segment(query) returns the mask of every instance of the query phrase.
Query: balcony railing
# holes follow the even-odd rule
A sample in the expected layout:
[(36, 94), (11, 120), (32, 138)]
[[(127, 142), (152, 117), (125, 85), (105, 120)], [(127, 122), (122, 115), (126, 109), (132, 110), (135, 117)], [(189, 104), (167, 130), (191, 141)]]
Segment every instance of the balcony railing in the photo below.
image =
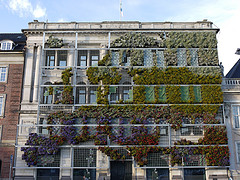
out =
[(240, 89), (240, 79), (236, 78), (224, 78), (222, 81), (222, 89)]

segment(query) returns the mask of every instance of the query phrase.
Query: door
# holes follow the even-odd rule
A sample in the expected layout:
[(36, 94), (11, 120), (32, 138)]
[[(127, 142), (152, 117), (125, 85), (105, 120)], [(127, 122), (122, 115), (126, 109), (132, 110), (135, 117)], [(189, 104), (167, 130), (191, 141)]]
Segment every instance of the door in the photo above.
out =
[(119, 161), (111, 161), (110, 164), (111, 180), (132, 180), (132, 161), (123, 161), (125, 162)]

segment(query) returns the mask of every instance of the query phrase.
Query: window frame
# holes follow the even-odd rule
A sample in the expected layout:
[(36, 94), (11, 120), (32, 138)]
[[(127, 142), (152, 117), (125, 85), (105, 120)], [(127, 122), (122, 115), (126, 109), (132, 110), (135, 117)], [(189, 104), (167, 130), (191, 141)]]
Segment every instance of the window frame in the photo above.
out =
[(14, 42), (10, 40), (4, 40), (0, 42), (1, 46), (0, 50), (12, 50), (13, 48), (13, 44)]
[[(6, 94), (0, 94), (0, 98), (3, 98), (2, 103), (1, 111), (0, 112), (0, 118), (3, 118), (5, 115), (5, 107), (6, 103), (5, 105), (6, 101)], [(0, 102), (0, 104), (1, 104), (1, 103)]]
[(240, 158), (239, 160), (240, 156), (240, 150), (238, 154), (238, 143), (240, 146), (240, 141), (235, 141), (235, 145), (236, 155), (237, 164), (240, 164)]
[[(8, 68), (9, 70), (8, 66), (0, 66), (0, 83), (7, 83), (8, 75)], [(3, 81), (1, 81), (2, 72), (1, 68), (5, 68), (6, 69), (5, 76), (5, 80)]]
[[(240, 110), (240, 104), (232, 104), (231, 107), (231, 112), (233, 127), (235, 129), (240, 129)], [(239, 107), (238, 111), (239, 113), (238, 115), (235, 115), (234, 112), (233, 108), (235, 107)], [(239, 127), (236, 127), (235, 116), (238, 116), (239, 118), (238, 119)]]

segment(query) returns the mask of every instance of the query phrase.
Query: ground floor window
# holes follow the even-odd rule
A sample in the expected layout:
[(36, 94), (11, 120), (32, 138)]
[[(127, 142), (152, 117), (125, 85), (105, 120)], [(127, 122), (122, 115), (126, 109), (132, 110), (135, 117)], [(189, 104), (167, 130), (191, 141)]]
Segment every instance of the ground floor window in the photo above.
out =
[(203, 168), (187, 168), (185, 169), (184, 170), (184, 180), (194, 180), (192, 179), (197, 180), (205, 180), (206, 178), (205, 173), (205, 169)]
[(73, 180), (85, 180), (86, 178), (90, 180), (95, 180), (96, 178), (96, 169), (74, 169), (73, 174)]
[(147, 179), (150, 180), (169, 180), (169, 169), (167, 168), (158, 168), (152, 169), (153, 168), (149, 169), (146, 170), (147, 174)]
[(59, 169), (38, 169), (37, 172), (37, 179), (40, 180), (59, 180)]
[(111, 178), (109, 179), (114, 180), (132, 180), (132, 161), (110, 161), (110, 168)]

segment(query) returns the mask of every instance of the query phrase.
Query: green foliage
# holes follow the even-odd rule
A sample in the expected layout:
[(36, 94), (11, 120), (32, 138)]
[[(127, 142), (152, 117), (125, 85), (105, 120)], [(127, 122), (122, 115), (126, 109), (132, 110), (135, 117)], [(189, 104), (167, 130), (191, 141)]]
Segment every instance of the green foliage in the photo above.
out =
[(109, 53), (107, 54), (103, 57), (103, 59), (98, 61), (98, 66), (111, 66), (111, 54)]
[(103, 86), (105, 87), (99, 86), (97, 90), (97, 103), (100, 104), (107, 104), (109, 103), (108, 99), (109, 91), (109, 86)]
[(145, 102), (145, 93), (146, 95), (145, 87), (143, 86), (137, 86), (133, 88), (133, 103), (138, 104), (144, 104)]
[(72, 73), (72, 68), (69, 68), (62, 71), (62, 76), (61, 76), (64, 86), (65, 84), (64, 89), (62, 93), (62, 100), (60, 102), (63, 104), (73, 104), (73, 88), (74, 87), (70, 86), (70, 79), (73, 74)]
[(202, 103), (211, 104), (219, 104), (223, 103), (223, 92), (221, 90), (221, 86), (213, 85), (211, 86), (203, 85), (201, 88)]
[(115, 40), (111, 43), (111, 47), (118, 48), (146, 48), (155, 47), (159, 47), (159, 42), (155, 39), (151, 37), (145, 36), (144, 34), (140, 33), (127, 33), (122, 36), (121, 36)]
[(118, 84), (122, 77), (122, 76), (117, 70), (117, 68), (103, 68), (93, 67), (89, 67), (87, 71), (88, 80), (89, 80), (91, 84), (98, 84), (101, 79), (102, 81), (102, 83), (106, 85), (113, 84)]
[(62, 39), (54, 38), (52, 34), (51, 36), (50, 34), (49, 39), (47, 39), (46, 45), (47, 45), (51, 48), (61, 48), (63, 45), (63, 40)]
[[(192, 72), (193, 68), (189, 69), (190, 68), (183, 67), (175, 68), (169, 67), (165, 69), (155, 67), (151, 67), (153, 68), (147, 69), (148, 68), (142, 69), (143, 68), (131, 69), (128, 71), (129, 75), (133, 77), (134, 83), (140, 85), (150, 85), (171, 84), (221, 84), (221, 76), (220, 71), (214, 75), (210, 74), (204, 75), (203, 73), (207, 70), (203, 70), (195, 71), (194, 73)], [(195, 73), (199, 72), (199, 74)], [(200, 69), (202, 68), (197, 68)]]
[(166, 87), (167, 103), (172, 104), (178, 104), (182, 102), (181, 98), (180, 87), (181, 86), (166, 86)]

